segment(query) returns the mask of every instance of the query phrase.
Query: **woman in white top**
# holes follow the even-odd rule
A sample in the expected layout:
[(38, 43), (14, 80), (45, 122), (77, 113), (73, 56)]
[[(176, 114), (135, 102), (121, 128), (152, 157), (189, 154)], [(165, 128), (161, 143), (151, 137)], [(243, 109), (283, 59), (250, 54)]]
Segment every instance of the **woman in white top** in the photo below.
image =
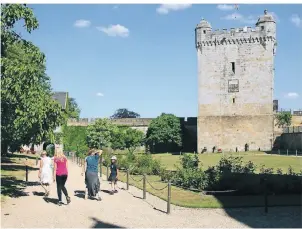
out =
[(52, 166), (53, 168), (53, 162), (51, 158), (47, 156), (47, 155), (46, 151), (42, 151), (41, 156), (40, 165), (39, 176), (41, 184), (45, 191), (45, 197), (49, 196), (50, 186), (53, 181), (53, 171)]

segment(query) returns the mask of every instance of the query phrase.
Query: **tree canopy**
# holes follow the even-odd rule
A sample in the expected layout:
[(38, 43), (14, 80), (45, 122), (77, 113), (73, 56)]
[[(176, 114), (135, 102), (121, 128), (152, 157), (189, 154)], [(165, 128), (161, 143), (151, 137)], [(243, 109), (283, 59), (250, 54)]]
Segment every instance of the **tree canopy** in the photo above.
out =
[(119, 127), (117, 128), (116, 128), (112, 135), (111, 144), (111, 148), (115, 150), (118, 149), (122, 150), (126, 149), (131, 153), (132, 153), (139, 147), (143, 145), (144, 135), (142, 131), (130, 128), (131, 127)]
[(291, 125), (292, 116), (291, 112), (280, 112), (278, 113), (277, 113), (276, 117), (277, 123), (275, 124), (279, 127), (286, 127)]
[(6, 153), (9, 146), (12, 152), (16, 150), (23, 144), (39, 143), (53, 135), (54, 129), (65, 122), (65, 116), (59, 104), (52, 99), (50, 79), (46, 74), (46, 64), (45, 55), (41, 52), (39, 48), (32, 43), (23, 39), (14, 29), (15, 23), (23, 19), (25, 28), (29, 33), (38, 28), (38, 21), (34, 15), (33, 11), (24, 4), (3, 4), (1, 15), (1, 77), (1, 112), (2, 116), (1, 121), (1, 140), (2, 152)]
[(94, 122), (96, 123), (90, 124), (87, 128), (87, 142), (89, 147), (92, 148), (109, 147), (111, 142), (112, 134), (117, 126), (112, 124), (109, 119), (103, 118), (105, 119), (99, 119)]
[(167, 144), (172, 144), (176, 145), (180, 147), (182, 145), (181, 126), (179, 118), (172, 114), (166, 114), (164, 113), (152, 120), (148, 128), (146, 136), (146, 142), (151, 148), (153, 144), (160, 144), (158, 143)]
[(113, 119), (131, 118), (140, 118), (140, 115), (138, 113), (131, 111), (127, 110), (129, 109), (123, 108), (121, 108), (117, 110), (116, 111), (110, 118)]
[(68, 118), (70, 118), (79, 119), (81, 110), (80, 109), (75, 99), (73, 98), (68, 98), (67, 110), (68, 114)]

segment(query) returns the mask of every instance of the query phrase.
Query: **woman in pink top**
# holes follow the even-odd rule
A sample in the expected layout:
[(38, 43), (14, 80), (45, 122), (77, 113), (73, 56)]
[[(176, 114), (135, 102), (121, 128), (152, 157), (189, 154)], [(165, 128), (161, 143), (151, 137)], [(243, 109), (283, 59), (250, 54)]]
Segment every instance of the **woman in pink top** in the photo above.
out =
[(57, 183), (58, 203), (59, 207), (60, 206), (63, 204), (62, 201), (62, 190), (63, 192), (66, 197), (67, 203), (68, 205), (71, 201), (66, 188), (65, 185), (68, 175), (68, 161), (63, 152), (62, 149), (56, 148), (56, 150), (54, 158), (54, 181), (58, 182)]

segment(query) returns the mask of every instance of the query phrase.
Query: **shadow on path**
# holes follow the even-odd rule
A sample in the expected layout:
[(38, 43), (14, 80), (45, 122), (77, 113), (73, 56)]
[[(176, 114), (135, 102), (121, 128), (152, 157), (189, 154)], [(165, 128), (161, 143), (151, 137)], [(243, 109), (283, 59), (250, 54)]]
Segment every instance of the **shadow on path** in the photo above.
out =
[(58, 201), (58, 199), (54, 198), (45, 197), (43, 198), (46, 203), (51, 203), (57, 205)]
[(94, 218), (90, 218), (94, 221), (94, 225), (90, 228), (123, 228), (125, 227), (121, 227), (113, 224), (107, 223), (100, 221), (97, 219), (93, 217)]
[(33, 193), (32, 191), (33, 195), (38, 196), (44, 196), (45, 194), (46, 193), (42, 192), (33, 191)]

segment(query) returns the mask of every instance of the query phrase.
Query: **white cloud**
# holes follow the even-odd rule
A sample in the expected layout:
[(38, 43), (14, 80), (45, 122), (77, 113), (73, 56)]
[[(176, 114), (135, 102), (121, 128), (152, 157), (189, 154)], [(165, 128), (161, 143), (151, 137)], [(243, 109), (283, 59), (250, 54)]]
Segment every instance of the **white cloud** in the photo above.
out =
[(293, 24), (298, 27), (302, 27), (302, 20), (297, 14), (293, 14), (290, 19)]
[(103, 93), (99, 92), (95, 95), (97, 96), (102, 97), (105, 95)]
[(114, 5), (112, 9), (116, 10), (117, 9), (119, 8), (119, 5)]
[(236, 12), (231, 14), (230, 14), (223, 17), (220, 19), (227, 20), (234, 20), (239, 21), (243, 23), (250, 24), (256, 23), (257, 19), (255, 16), (251, 15), (247, 16), (243, 16), (243, 15)]
[(295, 92), (290, 92), (286, 94), (285, 97), (288, 98), (294, 99), (299, 97), (299, 94)]
[[(245, 16), (237, 12), (234, 12), (234, 13), (227, 15), (221, 18), (221, 19), (226, 20), (234, 20), (247, 24), (255, 24), (257, 21), (259, 17), (254, 15)], [(274, 18), (276, 22), (280, 22), (280, 20), (276, 13), (272, 12), (269, 12)]]
[(77, 27), (81, 28), (88, 27), (92, 24), (91, 23), (89, 20), (80, 19), (80, 20), (75, 21), (74, 26)]
[(191, 7), (193, 5), (191, 4), (163, 4), (159, 6), (156, 10), (157, 13), (160, 14), (167, 14), (171, 11), (177, 11), (184, 10)]
[(128, 37), (130, 32), (128, 28), (119, 24), (115, 25), (110, 25), (107, 27), (97, 27), (98, 30), (103, 32), (107, 34), (108, 36), (117, 37), (117, 36), (122, 37)]
[(221, 5), (217, 5), (217, 7), (219, 10), (226, 11), (234, 10), (236, 8), (232, 5), (228, 4), (229, 5), (223, 4), (219, 4)]

